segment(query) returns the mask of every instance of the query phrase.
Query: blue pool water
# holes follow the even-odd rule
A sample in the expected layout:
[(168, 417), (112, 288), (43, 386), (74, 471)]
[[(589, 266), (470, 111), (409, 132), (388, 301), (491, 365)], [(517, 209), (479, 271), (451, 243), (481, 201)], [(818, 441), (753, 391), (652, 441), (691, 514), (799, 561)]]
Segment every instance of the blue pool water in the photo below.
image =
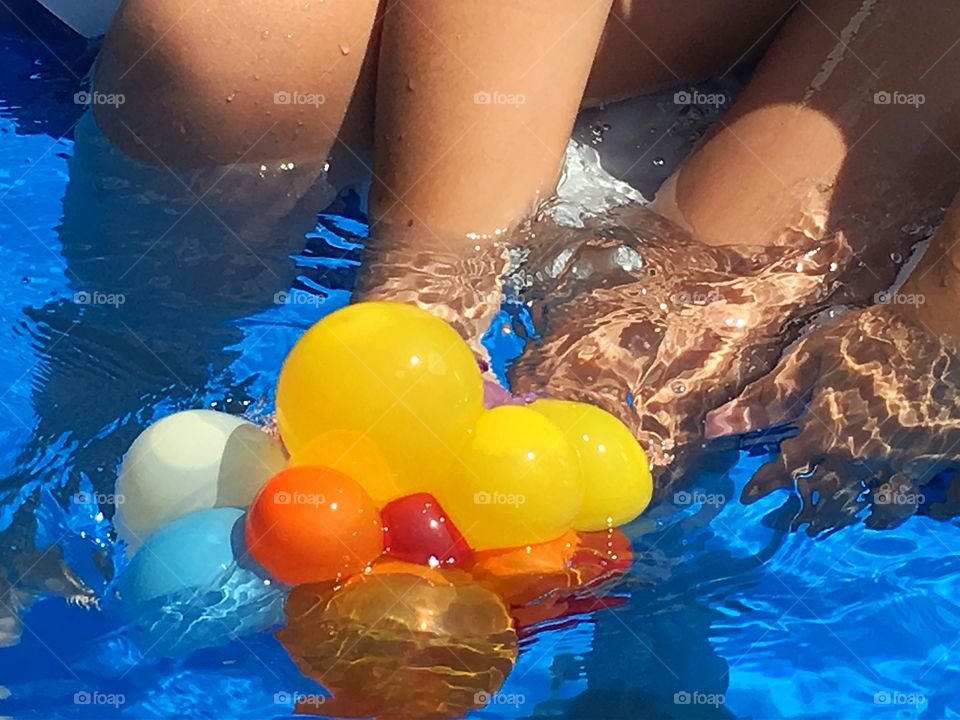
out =
[[(305, 237), (302, 227), (269, 225), (240, 238), (223, 229), (210, 208), (167, 172), (134, 167), (103, 148), (73, 98), (90, 59), (70, 38), (46, 38), (49, 49), (0, 12), (0, 517), (2, 540), (60, 547), (67, 562), (98, 594), (108, 591), (103, 569), (119, 561), (111, 544), (109, 524), (95, 505), (93, 491), (108, 492), (120, 458), (134, 436), (153, 419), (178, 409), (207, 406), (256, 415), (269, 411), (277, 369), (295, 338), (319, 317), (346, 302), (364, 230), (359, 199), (346, 196)], [(674, 501), (654, 508), (628, 529), (637, 558), (622, 592), (627, 603), (545, 629), (525, 641), (516, 667), (492, 704), (472, 714), (477, 718), (530, 717), (605, 718), (935, 718), (960, 717), (960, 527), (918, 516), (892, 531), (872, 532), (860, 524), (817, 539), (770, 530), (763, 519), (789, 499), (786, 490), (747, 507), (738, 502), (739, 491), (765, 456), (743, 453), (731, 468), (700, 472)], [(0, 650), (0, 715), (28, 718), (118, 717), (249, 718), (288, 717), (294, 694), (322, 692), (300, 673), (270, 632), (246, 636), (223, 646), (173, 658), (142, 658), (124, 619), (110, 603), (89, 611), (48, 596), (26, 610), (21, 643)], [(499, 347), (501, 358), (516, 348)]]

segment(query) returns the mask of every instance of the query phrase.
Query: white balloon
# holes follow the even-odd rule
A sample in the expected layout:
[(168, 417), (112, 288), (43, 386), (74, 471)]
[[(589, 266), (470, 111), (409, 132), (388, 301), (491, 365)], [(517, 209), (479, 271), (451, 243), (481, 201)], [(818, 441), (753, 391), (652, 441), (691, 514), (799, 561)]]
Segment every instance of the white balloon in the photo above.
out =
[(209, 410), (189, 410), (168, 416), (150, 426), (139, 435), (124, 458), (117, 481), (115, 527), (131, 553), (141, 546), (148, 536), (160, 526), (189, 513), (216, 507), (248, 507), (258, 490), (275, 474), (286, 466), (287, 461), (281, 443), (248, 421), (225, 413)]

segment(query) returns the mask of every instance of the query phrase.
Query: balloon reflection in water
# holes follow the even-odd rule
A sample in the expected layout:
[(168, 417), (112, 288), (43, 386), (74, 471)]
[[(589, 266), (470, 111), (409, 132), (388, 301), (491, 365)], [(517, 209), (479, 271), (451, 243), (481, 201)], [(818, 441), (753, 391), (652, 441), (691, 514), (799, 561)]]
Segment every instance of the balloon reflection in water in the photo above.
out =
[(391, 572), (377, 572), (354, 578), (335, 591), (330, 585), (299, 586), (291, 593), (286, 606), (288, 624), (276, 634), (303, 672), (323, 684), (334, 697), (319, 707), (300, 707), (298, 711), (342, 717), (442, 718), (457, 717), (483, 704), (485, 696), (496, 693), (515, 664), (518, 640), (506, 607), (496, 595), (469, 580), (465, 573), (432, 571), (419, 568), (407, 573), (404, 563), (391, 562)]

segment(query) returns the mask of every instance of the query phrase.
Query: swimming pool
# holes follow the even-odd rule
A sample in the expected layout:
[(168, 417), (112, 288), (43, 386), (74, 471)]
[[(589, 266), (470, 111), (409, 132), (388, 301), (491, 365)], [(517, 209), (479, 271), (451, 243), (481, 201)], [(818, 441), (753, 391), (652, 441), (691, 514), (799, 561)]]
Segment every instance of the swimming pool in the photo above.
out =
[[(157, 417), (185, 407), (213, 407), (256, 415), (267, 412), (279, 362), (305, 328), (347, 300), (365, 230), (360, 198), (349, 194), (323, 215), (306, 238), (285, 226), (271, 226), (261, 242), (220, 229), (212, 210), (176, 178), (161, 171), (137, 170), (98, 146), (82, 108), (73, 101), (89, 58), (69, 39), (56, 54), (76, 58), (76, 67), (64, 67), (13, 20), (3, 24), (0, 90), (0, 379), (3, 479), (0, 483), (0, 528), (19, 543), (27, 533), (39, 548), (57, 544), (76, 573), (99, 593), (106, 588), (102, 570), (115, 561), (107, 522), (92, 503), (76, 502), (77, 492), (111, 487), (119, 458), (140, 429)], [(859, 524), (816, 539), (772, 530), (763, 520), (790, 500), (785, 490), (747, 507), (738, 502), (739, 492), (765, 455), (742, 453), (731, 468), (705, 469), (668, 503), (654, 508), (628, 529), (637, 556), (618, 606), (546, 627), (524, 641), (518, 663), (496, 697), (474, 717), (664, 718), (739, 717), (953, 717), (960, 714), (960, 605), (960, 527), (917, 516), (895, 530), (874, 532)], [(98, 717), (287, 717), (295, 694), (321, 693), (320, 687), (302, 676), (272, 634), (263, 633), (173, 659), (142, 658), (116, 609), (84, 610), (51, 596), (26, 611), (21, 643), (0, 650), (0, 712), (20, 718)]]

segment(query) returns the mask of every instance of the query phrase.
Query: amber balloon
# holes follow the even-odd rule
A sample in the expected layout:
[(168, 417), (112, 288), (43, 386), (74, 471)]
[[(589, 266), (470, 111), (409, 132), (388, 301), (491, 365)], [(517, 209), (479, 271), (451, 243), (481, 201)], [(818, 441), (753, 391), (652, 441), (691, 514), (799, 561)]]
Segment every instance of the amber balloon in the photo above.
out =
[(364, 434), (358, 431), (338, 429), (324, 432), (297, 450), (290, 460), (291, 466), (325, 466), (336, 470), (356, 480), (371, 496), (380, 508), (392, 498), (401, 495), (396, 476), (377, 444)]
[(332, 594), (307, 585), (293, 590), (286, 605), (288, 624), (276, 634), (303, 673), (323, 684), (333, 697), (315, 709), (318, 714), (341, 717), (392, 717), (399, 718), (458, 717), (484, 704), (484, 698), (496, 693), (515, 664), (518, 642), (506, 607), (496, 595), (474, 583), (446, 579), (445, 573), (428, 569), (429, 577), (403, 571), (403, 563), (392, 563), (401, 571), (365, 574), (354, 578)]

